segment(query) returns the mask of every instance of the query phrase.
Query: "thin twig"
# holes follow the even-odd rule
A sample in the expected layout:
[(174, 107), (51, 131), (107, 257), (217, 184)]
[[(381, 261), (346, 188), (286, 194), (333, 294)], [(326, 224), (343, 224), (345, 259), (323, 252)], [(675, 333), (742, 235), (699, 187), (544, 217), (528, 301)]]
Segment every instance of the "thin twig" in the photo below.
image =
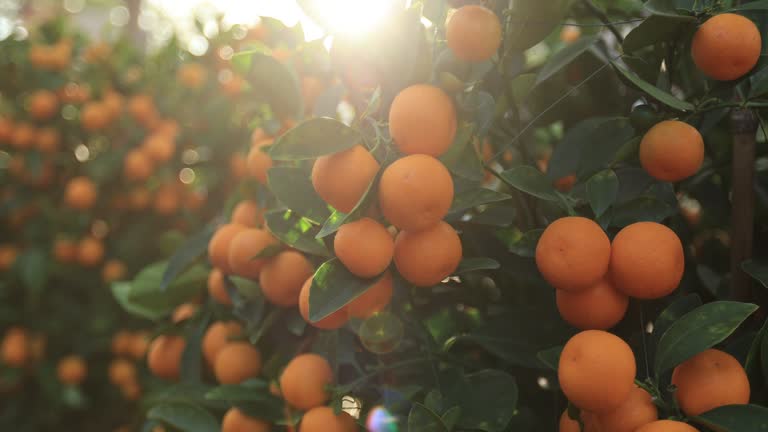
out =
[(615, 36), (619, 43), (623, 43), (624, 39), (620, 31), (616, 27), (610, 20), (606, 13), (598, 7), (590, 0), (582, 0), (582, 4), (594, 14)]

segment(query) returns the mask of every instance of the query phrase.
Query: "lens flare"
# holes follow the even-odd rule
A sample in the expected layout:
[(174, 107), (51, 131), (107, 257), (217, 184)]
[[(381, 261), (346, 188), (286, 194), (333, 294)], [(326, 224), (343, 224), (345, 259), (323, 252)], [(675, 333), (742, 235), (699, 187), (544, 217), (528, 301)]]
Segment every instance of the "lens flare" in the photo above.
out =
[(374, 408), (370, 411), (366, 421), (366, 428), (371, 432), (398, 432), (397, 421), (382, 405)]

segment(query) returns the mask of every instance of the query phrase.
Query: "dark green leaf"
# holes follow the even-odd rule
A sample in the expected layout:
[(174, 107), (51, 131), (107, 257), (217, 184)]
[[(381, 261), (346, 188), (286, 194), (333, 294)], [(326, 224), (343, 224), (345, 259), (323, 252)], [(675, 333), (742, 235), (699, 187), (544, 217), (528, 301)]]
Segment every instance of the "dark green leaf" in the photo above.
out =
[(263, 400), (270, 397), (269, 390), (269, 383), (258, 378), (254, 378), (237, 385), (223, 385), (213, 388), (205, 394), (205, 399), (227, 401), (232, 403), (243, 402), (254, 402)]
[(274, 167), (268, 170), (268, 182), (270, 189), (277, 199), (292, 211), (318, 224), (325, 220), (330, 214), (326, 203), (317, 195), (307, 172), (301, 168), (285, 167)]
[(488, 258), (481, 258), (464, 258), (460, 263), (457, 269), (453, 274), (460, 274), (477, 271), (484, 270), (495, 270), (499, 268), (500, 264), (496, 261), (492, 259)]
[(218, 432), (220, 428), (217, 420), (212, 414), (202, 408), (192, 404), (176, 402), (174, 403), (164, 403), (153, 407), (147, 413), (147, 418), (165, 423), (185, 432)]
[(545, 365), (551, 369), (557, 372), (559, 365), (559, 360), (564, 347), (562, 346), (557, 346), (540, 352), (537, 355), (538, 359)]
[(749, 96), (750, 98), (754, 98), (762, 96), (768, 93), (768, 66), (764, 66), (756, 72), (753, 72), (750, 81), (751, 86)]
[(614, 66), (617, 71), (633, 85), (654, 99), (676, 110), (685, 112), (694, 110), (694, 106), (690, 102), (683, 101), (645, 81), (634, 73), (615, 63)]
[(533, 167), (526, 165), (523, 165), (501, 172), (501, 177), (504, 182), (510, 186), (523, 192), (548, 201), (559, 202), (560, 198), (548, 178), (542, 173)]
[(483, 169), (479, 158), (472, 144), (472, 139), (475, 128), (474, 124), (466, 123), (462, 123), (458, 128), (455, 138), (448, 151), (440, 157), (441, 162), (453, 173), (463, 178), (479, 182), (483, 179)]
[(629, 33), (625, 39), (623, 46), (625, 53), (631, 53), (651, 45), (670, 40), (686, 28), (692, 26), (695, 21), (686, 16), (682, 16), (652, 15)]
[(754, 260), (748, 260), (743, 262), (741, 266), (743, 271), (744, 271), (757, 281), (761, 283), (764, 287), (768, 288), (768, 266), (758, 261)]
[(199, 258), (207, 251), (208, 244), (218, 226), (220, 221), (217, 219), (210, 223), (203, 229), (185, 241), (169, 260), (161, 282), (161, 290), (165, 290), (172, 281), (180, 274), (187, 269)]
[(535, 256), (535, 250), (539, 239), (544, 229), (534, 229), (536, 230), (531, 230), (524, 233), (512, 241), (507, 243), (510, 252), (516, 255), (529, 258)]
[(507, 200), (512, 198), (512, 196), (508, 194), (481, 187), (477, 187), (456, 192), (451, 208), (449, 212), (452, 213), (474, 208), (483, 205)]
[[(569, 128), (560, 143), (556, 145), (552, 155), (548, 164), (547, 173), (547, 177), (553, 181), (569, 175), (574, 175), (578, 173), (582, 158), (584, 154), (583, 149), (585, 145), (594, 142), (594, 136), (595, 132), (600, 125), (613, 119), (604, 117), (594, 117), (582, 121)], [(611, 139), (616, 137), (612, 134)]]
[(753, 1), (745, 3), (731, 9), (731, 11), (748, 10), (768, 10), (768, 0), (760, 0), (756, 1)]
[(313, 277), (309, 300), (309, 313), (310, 321), (317, 322), (337, 311), (356, 298), (377, 282), (378, 278), (370, 279), (363, 279), (355, 276), (347, 270), (345, 266), (336, 258), (322, 264)]
[(653, 14), (658, 15), (682, 19), (687, 19), (694, 20), (695, 17), (683, 14), (677, 4), (677, 0), (650, 0), (645, 3), (645, 8)]
[(32, 248), (20, 254), (15, 264), (19, 271), (19, 275), (22, 282), (26, 288), (33, 292), (40, 293), (44, 286), (48, 277), (48, 256), (43, 250), (36, 248)]
[(322, 241), (315, 238), (317, 230), (309, 221), (298, 216), (289, 210), (273, 210), (264, 215), (265, 223), (268, 230), (285, 244), (296, 249), (309, 254), (326, 257), (330, 256), (330, 254)]
[(270, 156), (276, 160), (297, 160), (314, 159), (318, 157), (347, 150), (362, 143), (362, 136), (358, 131), (334, 119), (321, 117), (304, 121), (287, 132), (275, 141), (270, 150)]
[(246, 76), (252, 87), (253, 93), (266, 100), (277, 116), (281, 118), (300, 118), (303, 109), (301, 94), (297, 78), (292, 70), (271, 56), (258, 53), (251, 55), (250, 73)]
[(444, 412), (441, 418), (444, 424), (445, 424), (447, 429), (450, 431), (454, 429), (461, 417), (462, 410), (459, 406), (455, 406)]
[(505, 37), (505, 47), (511, 51), (520, 51), (530, 48), (545, 39), (562, 21), (570, 9), (571, 0), (553, 0), (544, 2), (537, 0), (516, 0), (508, 12), (510, 20)]
[[(505, 430), (510, 421), (517, 406), (518, 390), (515, 379), (505, 372), (498, 370), (484, 370), (464, 376), (461, 381), (448, 386), (444, 400), (447, 406), (457, 406), (461, 408), (461, 416), (457, 424), (460, 428), (493, 432), (499, 432)], [(489, 398), (489, 394), (494, 396)]]
[(691, 419), (695, 423), (705, 426), (715, 432), (764, 432), (768, 431), (768, 408), (756, 405), (727, 405), (715, 409), (702, 414)]
[(608, 169), (597, 173), (588, 180), (586, 187), (588, 200), (593, 211), (597, 217), (601, 216), (615, 201), (617, 197), (619, 189), (619, 180), (613, 170)]
[(414, 403), (411, 408), (408, 418), (408, 432), (447, 432), (448, 430), (442, 421), (439, 415), (432, 411), (424, 405), (418, 403)]
[(364, 194), (349, 214), (344, 213), (337, 210), (327, 219), (316, 236), (317, 239), (321, 239), (336, 232), (345, 223), (353, 221), (362, 217), (370, 206), (377, 195), (371, 191), (376, 191), (380, 175), (377, 175), (368, 186)]
[(669, 327), (683, 316), (702, 305), (702, 301), (698, 294), (690, 294), (676, 300), (668, 306), (659, 314), (654, 323), (652, 334), (657, 342), (661, 337), (669, 328)]
[(592, 46), (599, 38), (598, 34), (581, 38), (575, 42), (567, 46), (554, 54), (540, 70), (537, 76), (535, 85), (538, 85), (550, 78), (566, 66), (572, 62)]

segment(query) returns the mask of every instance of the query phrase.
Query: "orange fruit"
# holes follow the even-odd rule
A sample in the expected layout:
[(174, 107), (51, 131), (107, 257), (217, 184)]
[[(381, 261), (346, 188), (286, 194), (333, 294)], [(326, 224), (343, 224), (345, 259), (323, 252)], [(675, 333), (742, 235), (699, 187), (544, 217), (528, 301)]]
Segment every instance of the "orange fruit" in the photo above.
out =
[(233, 223), (252, 228), (253, 228), (263, 225), (263, 210), (259, 208), (258, 204), (254, 201), (250, 200), (243, 200), (236, 205), (233, 210), (230, 221)]
[(670, 294), (676, 289), (683, 275), (685, 262), (683, 247), (676, 233), (662, 224), (651, 222), (639, 222), (623, 228), (614, 238), (611, 249), (610, 270), (610, 275), (615, 287), (629, 296), (642, 299), (656, 299)]
[(18, 250), (15, 246), (11, 245), (0, 245), (0, 271), (6, 271), (12, 268), (16, 261), (18, 254)]
[(270, 246), (279, 245), (279, 243), (268, 231), (255, 228), (246, 228), (235, 234), (230, 244), (228, 257), (229, 261), (229, 267), (235, 275), (253, 279), (257, 279), (262, 268), (267, 261), (265, 258), (253, 259)]
[(208, 293), (217, 303), (225, 305), (232, 305), (232, 301), (226, 289), (223, 273), (219, 269), (213, 268), (210, 273), (207, 282)]
[(113, 354), (117, 356), (124, 355), (128, 355), (130, 351), (130, 346), (132, 341), (132, 337), (131, 333), (125, 330), (122, 330), (115, 333), (112, 338), (111, 345), (111, 349)]
[(394, 252), (394, 241), (391, 234), (383, 225), (368, 217), (342, 225), (339, 229), (334, 239), (334, 250), (336, 255), (349, 271), (357, 276), (364, 278), (371, 278), (384, 272), (392, 261)]
[(240, 95), (246, 83), (246, 82), (241, 76), (233, 75), (220, 83), (221, 87), (225, 94), (231, 96), (235, 96)]
[(82, 127), (87, 131), (94, 132), (105, 128), (110, 123), (111, 117), (109, 109), (106, 105), (101, 102), (92, 101), (85, 104), (81, 110), (80, 117)]
[(87, 267), (93, 267), (102, 262), (105, 253), (103, 244), (100, 240), (93, 237), (86, 237), (81, 240), (78, 245), (77, 260), (80, 265)]
[(69, 385), (78, 385), (86, 378), (87, 372), (87, 367), (85, 361), (80, 356), (74, 355), (63, 357), (57, 364), (57, 375), (60, 382)]
[(611, 254), (611, 244), (606, 234), (598, 224), (587, 218), (570, 216), (561, 218), (551, 223), (543, 232), (537, 245), (535, 257), (537, 266), (543, 277), (555, 288), (568, 291), (577, 291), (586, 289), (595, 285), (602, 279), (608, 270)]
[(126, 275), (127, 271), (125, 264), (121, 261), (116, 259), (111, 259), (106, 262), (102, 270), (102, 279), (107, 283), (111, 283), (115, 281), (123, 279)]
[(128, 106), (128, 110), (131, 116), (140, 124), (146, 127), (157, 121), (159, 114), (156, 108), (153, 100), (151, 96), (144, 94), (139, 94), (132, 97), (129, 101)]
[(639, 149), (639, 158), (644, 169), (653, 177), (659, 180), (671, 182), (677, 182), (685, 179), (695, 174), (702, 165), (704, 157), (704, 143), (701, 135), (696, 128), (684, 122), (673, 120), (668, 120), (656, 124), (643, 136)]
[(19, 123), (14, 127), (11, 139), (11, 143), (13, 147), (19, 150), (25, 150), (31, 148), (34, 144), (37, 132), (33, 126), (27, 123)]
[(319, 406), (311, 409), (303, 415), (299, 428), (299, 432), (354, 432), (358, 430), (355, 420), (348, 414), (342, 411), (337, 415), (331, 407), (323, 406)]
[(230, 161), (230, 170), (232, 177), (239, 180), (245, 178), (248, 173), (248, 165), (246, 157), (240, 153), (236, 153), (231, 156)]
[(562, 28), (560, 35), (560, 40), (566, 44), (570, 44), (576, 41), (580, 38), (581, 34), (580, 28), (573, 25), (567, 25)]
[[(123, 396), (126, 400), (133, 401), (138, 400), (141, 396), (142, 392), (140, 384), (137, 382), (130, 382), (121, 386), (120, 387), (120, 391)], [(163, 432), (163, 430), (159, 431)]]
[(142, 359), (147, 352), (150, 344), (148, 332), (142, 331), (132, 334), (130, 339), (130, 343), (128, 347), (128, 355), (137, 360)]
[(14, 132), (14, 121), (6, 117), (0, 117), (0, 142), (6, 142), (10, 141), (12, 136)]
[(600, 427), (594, 414), (582, 410), (580, 413), (581, 419), (584, 424), (584, 430), (582, 431), (577, 421), (570, 418), (566, 409), (560, 417), (559, 428), (559, 432), (610, 432), (608, 431), (604, 431)]
[(391, 105), (389, 113), (389, 130), (392, 138), (400, 151), (408, 155), (421, 154), (437, 157), (446, 152), (453, 142), (457, 127), (457, 118), (455, 108), (450, 97), (440, 88), (424, 84), (417, 84), (403, 90), (396, 96)]
[(319, 355), (311, 353), (297, 355), (287, 364), (280, 377), (280, 386), (284, 399), (291, 405), (301, 410), (308, 410), (322, 405), (331, 397), (326, 388), (333, 380), (333, 373), (330, 365), (326, 359)]
[(5, 334), (0, 348), (3, 363), (8, 366), (18, 368), (25, 366), (30, 356), (29, 336), (27, 330), (21, 327), (15, 326), (8, 329)]
[(80, 176), (81, 177), (76, 177), (69, 181), (64, 192), (64, 198), (67, 205), (72, 208), (80, 210), (85, 210), (91, 208), (95, 203), (98, 196), (97, 186), (95, 185), (93, 181), (86, 177)]
[(647, 424), (635, 430), (635, 432), (698, 432), (698, 430), (686, 423), (670, 420), (659, 420)]
[(246, 164), (248, 175), (262, 184), (267, 184), (267, 172), (274, 165), (272, 158), (266, 153), (262, 151), (261, 146), (255, 146), (250, 149), (247, 157)]
[(570, 192), (577, 181), (577, 177), (574, 175), (569, 175), (561, 178), (555, 181), (554, 185), (557, 190), (564, 193)]
[(153, 162), (146, 152), (140, 149), (134, 149), (127, 153), (123, 162), (123, 173), (126, 179), (133, 181), (143, 181), (148, 179), (152, 174), (154, 170)]
[(448, 170), (439, 160), (427, 155), (411, 155), (397, 160), (385, 169), (379, 185), (379, 202), (381, 210), (386, 219), (400, 229), (414, 231), (423, 230), (434, 226), (448, 213), (454, 197), (454, 187), (452, 178)]
[(299, 301), (299, 295), (305, 281), (313, 276), (314, 270), (310, 262), (299, 252), (292, 250), (287, 250), (280, 253), (268, 260), (261, 270), (259, 277), (259, 282), (263, 293), (267, 300), (273, 304), (283, 307), (296, 306)]
[(32, 117), (38, 120), (44, 120), (49, 119), (55, 115), (59, 107), (59, 101), (57, 95), (51, 91), (42, 89), (36, 91), (30, 96), (29, 103), (29, 112)]
[(400, 273), (408, 282), (421, 287), (428, 287), (439, 283), (455, 271), (462, 257), (462, 245), (458, 235), (451, 225), (441, 221), (431, 228), (421, 231), (401, 231), (395, 240), (394, 259), (397, 268)]
[(750, 385), (746, 372), (737, 359), (725, 352), (714, 349), (708, 349), (687, 360), (675, 368), (672, 377), (672, 384), (677, 387), (675, 396), (683, 412), (689, 416), (696, 416), (724, 405), (743, 404), (749, 403), (750, 395)]
[(246, 228), (240, 225), (234, 224), (225, 224), (220, 227), (212, 237), (208, 245), (208, 252), (209, 260), (213, 266), (219, 269), (226, 274), (233, 273), (229, 263), (229, 249), (235, 236)]
[(150, 345), (147, 360), (149, 369), (153, 375), (163, 379), (175, 381), (179, 379), (180, 375), (180, 366), (183, 353), (186, 346), (186, 341), (181, 336), (169, 335), (160, 335), (154, 339)]
[(109, 113), (111, 118), (115, 119), (120, 116), (123, 111), (124, 100), (123, 96), (119, 93), (113, 90), (109, 90), (104, 94), (103, 98), (103, 102)]
[(142, 210), (146, 209), (149, 205), (152, 198), (151, 194), (146, 188), (142, 187), (135, 187), (130, 191), (129, 198), (130, 207), (134, 210)]
[(599, 414), (609, 412), (618, 408), (629, 396), (633, 388), (636, 371), (635, 358), (631, 348), (620, 338), (610, 333), (599, 330), (587, 330), (574, 335), (565, 345), (559, 361), (558, 376), (561, 387), (567, 398), (579, 408)]
[(603, 431), (619, 432), (634, 432), (640, 427), (657, 420), (658, 418), (658, 410), (656, 406), (653, 402), (650, 394), (642, 388), (634, 387), (630, 393), (628, 398), (616, 409), (608, 413), (598, 416), (598, 420)]
[(207, 78), (207, 72), (203, 66), (197, 63), (188, 63), (182, 65), (177, 72), (177, 78), (182, 85), (191, 89), (199, 89), (204, 85)]
[(217, 381), (222, 384), (238, 384), (247, 379), (255, 377), (258, 375), (261, 369), (261, 355), (257, 349), (247, 342), (231, 342), (222, 347), (216, 357), (214, 365), (214, 371)]
[(724, 13), (713, 17), (699, 27), (692, 40), (691, 51), (694, 62), (699, 69), (706, 75), (714, 80), (727, 81), (738, 79), (750, 72), (756, 65), (760, 57), (762, 46), (762, 38), (759, 30), (753, 21), (743, 16), (731, 13)]
[(172, 314), (171, 319), (173, 323), (178, 323), (189, 319), (195, 315), (199, 307), (197, 304), (191, 303), (183, 303), (175, 308)]
[(173, 138), (165, 134), (156, 134), (151, 135), (144, 140), (142, 147), (147, 156), (154, 161), (159, 163), (166, 162), (172, 158), (176, 150), (176, 144)]
[(446, 37), (448, 46), (458, 59), (470, 62), (482, 62), (491, 58), (501, 45), (502, 33), (500, 20), (492, 10), (479, 5), (468, 5), (460, 8), (451, 15), (446, 25)]
[(365, 319), (386, 308), (390, 303), (393, 293), (393, 283), (391, 273), (385, 272), (377, 282), (360, 295), (347, 304), (346, 308), (350, 317)]
[(207, 330), (202, 340), (202, 353), (209, 365), (214, 366), (217, 355), (226, 344), (230, 342), (230, 338), (238, 336), (243, 332), (243, 328), (237, 321), (219, 321), (212, 324)]
[(78, 247), (77, 244), (71, 240), (66, 238), (57, 238), (54, 244), (53, 251), (54, 256), (58, 262), (65, 263), (71, 263), (77, 260)]
[(587, 330), (591, 329), (604, 330), (611, 328), (623, 319), (628, 307), (629, 301), (628, 297), (614, 288), (609, 280), (602, 279), (594, 286), (578, 292), (560, 290), (556, 290), (556, 304), (561, 317), (570, 324), (582, 330)]
[(157, 189), (154, 201), (154, 208), (157, 213), (161, 215), (171, 215), (178, 211), (181, 206), (181, 200), (180, 191), (177, 184), (165, 184)]
[(48, 154), (55, 154), (59, 150), (61, 142), (61, 137), (57, 129), (50, 127), (45, 127), (38, 130), (36, 137), (36, 142), (37, 148), (40, 152)]
[(111, 383), (117, 386), (125, 385), (136, 381), (137, 373), (136, 367), (130, 360), (119, 358), (112, 361), (109, 366), (108, 373), (109, 379)]
[(233, 407), (228, 410), (222, 420), (221, 432), (270, 432), (271, 428), (268, 423), (259, 419), (253, 418), (246, 415), (239, 409)]
[(311, 322), (309, 318), (309, 299), (313, 278), (309, 277), (303, 285), (299, 297), (299, 310), (301, 315), (307, 323), (317, 328), (325, 330), (337, 329), (342, 327), (347, 323), (348, 319), (346, 308), (343, 308), (316, 322)]
[(363, 196), (379, 170), (379, 163), (363, 145), (357, 145), (344, 151), (320, 157), (314, 162), (311, 176), (314, 189), (323, 200), (338, 210), (345, 213), (351, 212)]

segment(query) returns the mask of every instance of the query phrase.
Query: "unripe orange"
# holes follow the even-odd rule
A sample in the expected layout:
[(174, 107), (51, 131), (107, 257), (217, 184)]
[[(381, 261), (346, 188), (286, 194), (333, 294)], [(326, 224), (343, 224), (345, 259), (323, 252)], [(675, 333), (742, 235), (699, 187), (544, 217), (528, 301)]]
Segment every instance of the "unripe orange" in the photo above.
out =
[(326, 388), (333, 380), (333, 372), (327, 360), (319, 355), (310, 353), (308, 354), (301, 354), (292, 359), (287, 365), (280, 376), (280, 386), (284, 399), (291, 405), (302, 410), (306, 410), (323, 405), (331, 397)]

